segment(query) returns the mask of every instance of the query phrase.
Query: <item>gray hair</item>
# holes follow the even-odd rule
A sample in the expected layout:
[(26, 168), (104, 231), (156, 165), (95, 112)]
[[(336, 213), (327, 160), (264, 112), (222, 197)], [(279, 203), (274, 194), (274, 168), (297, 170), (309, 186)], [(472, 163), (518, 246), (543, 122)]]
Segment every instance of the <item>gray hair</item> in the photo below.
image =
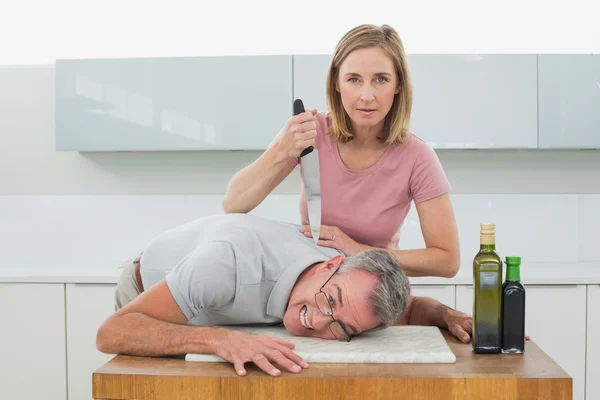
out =
[(361, 269), (377, 276), (379, 281), (370, 297), (371, 305), (375, 315), (381, 319), (382, 323), (378, 328), (383, 329), (393, 325), (402, 314), (406, 310), (410, 293), (410, 287), (408, 279), (397, 259), (391, 254), (384, 250), (367, 250), (345, 258), (340, 267), (338, 273), (344, 273), (354, 269)]

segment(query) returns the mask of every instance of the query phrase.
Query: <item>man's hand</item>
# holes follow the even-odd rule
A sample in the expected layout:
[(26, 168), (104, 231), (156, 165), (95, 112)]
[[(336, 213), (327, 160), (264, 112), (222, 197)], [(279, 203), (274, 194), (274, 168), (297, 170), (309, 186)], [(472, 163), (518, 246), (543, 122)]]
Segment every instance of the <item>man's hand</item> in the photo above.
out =
[[(472, 317), (466, 314), (459, 311), (447, 308), (443, 314), (443, 318), (449, 330), (453, 335), (464, 343), (468, 343), (470, 341), (472, 334)], [(526, 335), (525, 338), (526, 342), (530, 340), (530, 336)]]
[(282, 372), (274, 367), (272, 361), (291, 372), (297, 373), (301, 372), (302, 367), (307, 368), (308, 364), (299, 356), (290, 350), (294, 348), (294, 344), (279, 338), (263, 335), (251, 334), (239, 331), (223, 328), (219, 328), (218, 334), (212, 345), (214, 354), (233, 364), (236, 371), (240, 376), (246, 376), (246, 371), (243, 365), (247, 362), (253, 362), (260, 368), (272, 376), (279, 376)]
[(470, 341), (472, 333), (472, 318), (468, 315), (459, 311), (448, 308), (446, 308), (443, 314), (443, 318), (448, 330), (457, 338), (464, 343), (468, 343)]

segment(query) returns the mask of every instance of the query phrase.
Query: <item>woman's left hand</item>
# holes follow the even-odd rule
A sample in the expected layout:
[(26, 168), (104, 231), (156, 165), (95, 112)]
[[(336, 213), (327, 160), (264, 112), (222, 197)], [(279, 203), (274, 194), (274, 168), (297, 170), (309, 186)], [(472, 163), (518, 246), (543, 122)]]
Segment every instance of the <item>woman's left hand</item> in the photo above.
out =
[[(367, 248), (356, 242), (338, 228), (339, 227), (333, 226), (321, 225), (320, 237), (316, 245), (338, 249), (343, 252), (345, 256), (350, 256), (360, 252)], [(307, 237), (312, 238), (312, 233), (309, 225), (302, 225), (299, 231)]]

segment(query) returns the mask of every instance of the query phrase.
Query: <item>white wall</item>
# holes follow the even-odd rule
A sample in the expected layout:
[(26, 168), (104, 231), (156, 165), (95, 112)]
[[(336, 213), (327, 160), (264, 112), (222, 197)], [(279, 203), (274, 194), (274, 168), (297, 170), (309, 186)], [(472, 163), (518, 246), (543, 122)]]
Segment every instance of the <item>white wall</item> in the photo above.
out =
[(150, 57), (215, 55), (309, 54), (329, 54), (343, 33), (352, 27), (361, 23), (390, 24), (398, 30), (409, 53), (600, 53), (600, 39), (595, 0), (545, 1), (500, 0), (483, 2), (477, 0), (433, 1), (413, 1), (379, 0), (373, 3), (356, 0), (303, 0), (299, 2), (272, 0), (235, 0), (203, 1), (177, 0), (150, 2), (138, 0), (105, 0), (98, 2), (75, 0), (12, 0), (2, 7), (4, 17), (0, 26), (0, 38), (11, 38), (3, 42), (0, 54), (0, 65), (51, 64), (58, 58)]

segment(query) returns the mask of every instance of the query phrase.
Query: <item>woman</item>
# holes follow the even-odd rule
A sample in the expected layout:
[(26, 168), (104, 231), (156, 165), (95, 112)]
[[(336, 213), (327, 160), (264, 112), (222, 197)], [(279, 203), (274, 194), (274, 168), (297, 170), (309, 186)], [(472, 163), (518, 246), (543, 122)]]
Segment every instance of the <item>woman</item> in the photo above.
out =
[[(232, 178), (223, 202), (224, 212), (249, 212), (261, 203), (290, 173), (298, 165), (301, 151), (311, 145), (318, 149), (321, 177), (322, 222), (319, 245), (336, 248), (348, 256), (367, 249), (382, 248), (395, 255), (409, 276), (455, 276), (460, 266), (458, 233), (449, 193), (451, 188), (434, 150), (426, 143), (408, 130), (412, 104), (412, 86), (403, 45), (396, 31), (388, 26), (361, 25), (347, 32), (337, 45), (328, 71), (326, 95), (330, 113), (313, 110), (291, 117), (269, 147), (255, 162), (241, 170)], [(426, 249), (399, 250), (398, 246), (400, 229), (413, 201), (416, 205)], [(304, 190), (302, 186), (300, 205), (303, 233), (311, 238)]]

